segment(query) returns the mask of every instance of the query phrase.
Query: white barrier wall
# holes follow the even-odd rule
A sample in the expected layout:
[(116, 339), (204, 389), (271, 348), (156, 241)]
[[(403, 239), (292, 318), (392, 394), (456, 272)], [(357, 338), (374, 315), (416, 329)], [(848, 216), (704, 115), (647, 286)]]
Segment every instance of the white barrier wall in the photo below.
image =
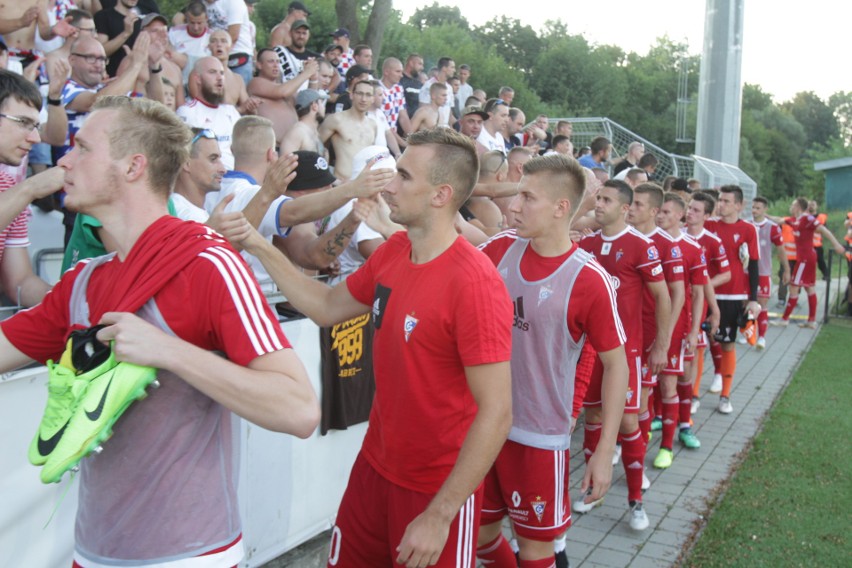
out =
[[(243, 421), (240, 481), (240, 504), (247, 555), (241, 567), (259, 566), (331, 527), (351, 468), (366, 431), (366, 424), (360, 424), (345, 431), (332, 431), (325, 437), (316, 432), (308, 441), (270, 432)], [(57, 485), (43, 486), (38, 477), (39, 470), (27, 462), (27, 449), (39, 423), (46, 399), (47, 368), (37, 367), (0, 376), (0, 567), (67, 568), (71, 565), (74, 521), (77, 499), (77, 484), (66, 480)], [(320, 394), (319, 328), (308, 320), (282, 323), (285, 333), (307, 368), (314, 388)], [(53, 519), (47, 524), (55, 508)]]

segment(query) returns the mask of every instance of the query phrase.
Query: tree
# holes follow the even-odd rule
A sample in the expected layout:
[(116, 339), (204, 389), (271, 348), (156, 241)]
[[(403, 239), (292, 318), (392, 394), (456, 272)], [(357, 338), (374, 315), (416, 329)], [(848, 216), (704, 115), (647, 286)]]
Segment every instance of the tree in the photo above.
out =
[[(335, 0), (335, 10), (339, 26), (349, 29), (352, 46), (363, 42), (370, 46), (374, 54), (374, 58), (377, 62), (382, 49), (385, 27), (392, 10), (392, 0), (373, 0), (371, 8), (368, 2), (356, 0)], [(367, 20), (366, 30), (362, 37), (360, 22), (364, 16)]]
[(475, 34), (483, 44), (494, 46), (496, 50), (507, 62), (509, 66), (526, 74), (534, 67), (537, 58), (542, 50), (544, 42), (530, 25), (522, 25), (519, 20), (500, 16), (475, 29)]
[(411, 17), (408, 23), (414, 26), (420, 31), (430, 27), (435, 27), (443, 25), (454, 25), (466, 31), (470, 31), (470, 26), (467, 20), (461, 14), (459, 7), (442, 6), (435, 2), (432, 5), (417, 9)]
[(814, 145), (826, 146), (830, 140), (836, 137), (840, 131), (837, 120), (831, 107), (823, 101), (814, 92), (798, 92), (792, 100), (781, 106), (788, 112), (803, 126), (806, 136), (806, 146), (810, 147)]

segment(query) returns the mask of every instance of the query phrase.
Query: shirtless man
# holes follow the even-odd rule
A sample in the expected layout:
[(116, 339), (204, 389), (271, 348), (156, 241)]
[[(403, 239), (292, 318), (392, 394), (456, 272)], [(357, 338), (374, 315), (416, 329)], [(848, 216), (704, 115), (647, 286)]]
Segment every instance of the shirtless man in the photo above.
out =
[(248, 91), (252, 97), (262, 102), (257, 109), (257, 114), (272, 121), (277, 139), (280, 143), (288, 132), (299, 119), (296, 112), (295, 103), (295, 97), (300, 87), (318, 71), (318, 63), (314, 60), (306, 61), (303, 69), (294, 79), (280, 83), (281, 71), (278, 55), (272, 49), (264, 48), (258, 52), (256, 65), (258, 74), (248, 83)]
[[(229, 33), (224, 30), (216, 30), (211, 33), (208, 48), (212, 56), (221, 61), (225, 70), (225, 98), (224, 103), (236, 106), (241, 115), (257, 113), (262, 101), (254, 97), (250, 97), (243, 79), (228, 68), (228, 61), (232, 43)], [(189, 94), (196, 99), (198, 93), (194, 92), (193, 82), (189, 80), (188, 84)]]
[[(163, 102), (162, 82), (156, 80), (165, 78), (172, 84), (181, 84), (182, 74), (180, 67), (165, 56), (169, 44), (167, 22), (166, 18), (158, 14), (149, 14), (142, 18), (140, 33), (145, 32), (150, 37), (149, 58), (149, 66), (139, 73), (134, 90), (149, 98)], [(175, 109), (185, 103), (183, 89), (175, 89)], [(124, 71), (132, 62), (126, 56), (118, 67), (117, 76), (121, 76)]]
[(351, 174), (352, 160), (353, 156), (364, 147), (372, 145), (376, 137), (376, 123), (367, 117), (367, 112), (374, 100), (374, 87), (367, 82), (360, 82), (349, 88), (353, 103), (351, 108), (327, 117), (319, 128), (320, 139), (327, 144), (330, 139), (333, 146), (336, 157), (334, 174), (340, 179), (348, 180)]
[(291, 46), (291, 40), (290, 33), (292, 24), (299, 20), (307, 20), (311, 13), (302, 2), (294, 1), (289, 4), (287, 16), (278, 24), (272, 28), (269, 38), (269, 46), (281, 45), (287, 47)]
[(327, 160), (327, 152), (319, 135), (318, 129), (320, 118), (324, 116), (325, 110), (325, 100), (328, 96), (313, 89), (306, 89), (299, 92), (296, 98), (296, 112), (299, 118), (298, 122), (291, 128), (280, 142), (280, 154), (283, 155), (303, 150), (316, 152)]
[[(469, 210), (481, 224), (481, 228), (487, 235), (492, 236), (503, 230), (506, 225), (503, 213), (490, 197), (472, 194), (466, 204)], [(504, 153), (497, 151), (488, 151), (480, 155), (479, 183), (500, 183), (505, 182), (508, 174), (508, 163)], [(419, 113), (424, 107), (418, 110)]]
[(449, 95), (447, 84), (435, 82), (430, 86), (430, 104), (420, 106), (414, 115), (411, 126), (413, 133), (420, 130), (431, 129), (440, 126), (447, 126), (447, 121), (448, 115), (441, 112)]
[(37, 26), (42, 39), (49, 40), (59, 35), (67, 37), (76, 31), (63, 21), (52, 28), (49, 23), (46, 9), (43, 0), (0, 0), (0, 33), (8, 48), (10, 58), (20, 60), (25, 66), (35, 46), (35, 35)]

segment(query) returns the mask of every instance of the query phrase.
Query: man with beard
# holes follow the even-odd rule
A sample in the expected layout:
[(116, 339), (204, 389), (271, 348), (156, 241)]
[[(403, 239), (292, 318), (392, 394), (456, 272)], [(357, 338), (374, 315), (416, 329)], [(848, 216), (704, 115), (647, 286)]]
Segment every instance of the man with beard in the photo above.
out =
[(234, 161), (230, 150), (233, 127), (240, 115), (235, 106), (224, 103), (225, 81), (225, 68), (217, 58), (211, 56), (197, 60), (190, 78), (190, 82), (195, 88), (198, 95), (176, 110), (176, 114), (190, 126), (211, 130), (216, 134), (222, 154), (222, 160), (228, 169), (233, 169)]
[(257, 107), (257, 114), (272, 121), (277, 139), (280, 143), (298, 120), (295, 106), (295, 96), (318, 70), (318, 63), (314, 60), (306, 61), (302, 70), (290, 80), (278, 81), (281, 76), (281, 69), (278, 56), (274, 50), (266, 48), (258, 51), (257, 62), (257, 75), (249, 82), (248, 91), (252, 97), (256, 97), (263, 103)]
[(327, 159), (327, 151), (319, 135), (318, 127), (324, 118), (325, 108), (324, 99), (327, 97), (320, 92), (311, 89), (307, 89), (299, 92), (296, 98), (296, 112), (299, 118), (298, 122), (291, 128), (280, 142), (280, 151), (282, 155), (302, 150), (312, 151)]
[(362, 81), (350, 87), (352, 102), (352, 107), (346, 110), (327, 117), (320, 126), (319, 133), (321, 140), (326, 143), (330, 140), (333, 146), (336, 158), (334, 172), (336, 177), (346, 180), (350, 177), (353, 157), (357, 152), (365, 147), (372, 145), (376, 137), (376, 124), (366, 116), (373, 102), (374, 94), (373, 86), (366, 81)]
[(273, 48), (279, 58), (281, 71), (281, 81), (284, 82), (292, 80), (301, 73), (306, 63), (310, 60), (319, 58), (320, 54), (307, 49), (306, 46), (310, 38), (310, 27), (305, 20), (298, 20), (292, 24), (291, 31), (290, 30), (291, 42), (289, 46), (276, 45)]
[[(232, 43), (228, 32), (221, 30), (216, 30), (211, 33), (208, 49), (211, 55), (219, 60), (222, 64), (225, 72), (224, 77), (225, 86), (224, 101), (227, 104), (236, 106), (240, 114), (255, 114), (260, 102), (256, 99), (250, 97), (243, 78), (228, 67), (229, 57), (232, 50)], [(190, 95), (197, 98), (197, 92), (191, 80), (188, 84)]]

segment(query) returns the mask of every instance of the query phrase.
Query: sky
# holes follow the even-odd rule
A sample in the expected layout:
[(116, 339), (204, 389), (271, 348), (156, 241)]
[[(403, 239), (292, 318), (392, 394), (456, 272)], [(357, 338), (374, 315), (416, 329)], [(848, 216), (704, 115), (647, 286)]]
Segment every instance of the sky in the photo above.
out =
[[(852, 3), (841, 0), (812, 0), (804, 4), (789, 4), (771, 0), (744, 0), (742, 79), (746, 82), (759, 85), (778, 102), (788, 101), (799, 91), (812, 91), (825, 100), (836, 91), (852, 91), (852, 74), (848, 73), (849, 29), (852, 18)], [(499, 15), (515, 18), (537, 30), (549, 19), (562, 19), (571, 34), (583, 34), (591, 43), (616, 45), (625, 50), (645, 54), (658, 37), (668, 35), (672, 40), (687, 42), (690, 54), (701, 54), (703, 47), (705, 0), (612, 0), (575, 2), (539, 1), (528, 4), (514, 0), (462, 1), (458, 0), (393, 0), (394, 8), (402, 11), (404, 22), (420, 7), (428, 6), (436, 1), (440, 4), (459, 7), (463, 16), (473, 25), (481, 25)]]

